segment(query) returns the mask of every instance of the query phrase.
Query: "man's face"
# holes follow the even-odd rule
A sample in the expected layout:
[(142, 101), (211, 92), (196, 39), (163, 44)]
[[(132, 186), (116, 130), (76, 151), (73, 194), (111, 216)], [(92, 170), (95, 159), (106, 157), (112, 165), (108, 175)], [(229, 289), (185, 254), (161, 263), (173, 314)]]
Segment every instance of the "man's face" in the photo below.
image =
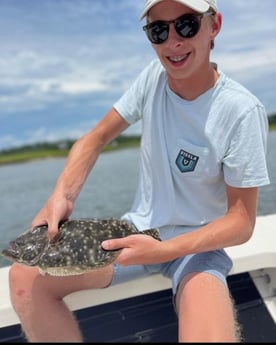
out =
[[(209, 64), (209, 59), (211, 42), (220, 30), (220, 15), (212, 15), (200, 19), (200, 28), (197, 34), (190, 38), (183, 38), (176, 32), (173, 22), (169, 26), (169, 32), (167, 40), (160, 44), (152, 44), (160, 60), (167, 72), (169, 78), (179, 80), (184, 79), (188, 79), (201, 73)], [(185, 14), (198, 14), (189, 8), (174, 1), (166, 0), (157, 4), (149, 11), (148, 20), (149, 23), (159, 20), (169, 21), (174, 20)]]

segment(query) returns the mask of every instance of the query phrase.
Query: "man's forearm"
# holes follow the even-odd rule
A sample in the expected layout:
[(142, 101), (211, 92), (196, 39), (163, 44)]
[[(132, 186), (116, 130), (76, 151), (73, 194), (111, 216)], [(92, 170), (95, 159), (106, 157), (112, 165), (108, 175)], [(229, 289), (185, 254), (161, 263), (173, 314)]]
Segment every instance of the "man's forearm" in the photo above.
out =
[(64, 195), (66, 199), (70, 200), (74, 202), (79, 194), (83, 185), (85, 181), (96, 161), (104, 145), (90, 132), (79, 139), (73, 146), (68, 156), (66, 163), (62, 172), (58, 180), (54, 191), (55, 193)]

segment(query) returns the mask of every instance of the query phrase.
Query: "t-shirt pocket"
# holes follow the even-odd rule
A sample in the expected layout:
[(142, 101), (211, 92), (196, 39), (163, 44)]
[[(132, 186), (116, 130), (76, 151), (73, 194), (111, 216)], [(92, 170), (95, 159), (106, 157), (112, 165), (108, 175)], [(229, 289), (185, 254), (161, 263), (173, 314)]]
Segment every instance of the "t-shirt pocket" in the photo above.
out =
[(177, 141), (177, 146), (173, 149), (172, 154), (170, 157), (170, 163), (173, 170), (177, 175), (188, 175), (191, 177), (201, 176), (206, 173), (210, 172), (210, 168), (208, 160), (210, 155), (210, 151), (207, 147), (203, 147), (192, 144), (187, 141), (181, 139)]

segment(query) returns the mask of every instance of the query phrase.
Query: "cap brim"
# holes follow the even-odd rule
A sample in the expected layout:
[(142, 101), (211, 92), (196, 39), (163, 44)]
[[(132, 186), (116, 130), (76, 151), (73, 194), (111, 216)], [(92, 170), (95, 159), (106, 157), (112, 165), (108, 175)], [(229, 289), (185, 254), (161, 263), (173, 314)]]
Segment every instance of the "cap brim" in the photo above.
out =
[[(202, 13), (207, 12), (210, 6), (206, 1), (202, 0), (193, 0), (192, 3), (188, 0), (173, 0), (175, 1), (186, 6), (199, 13)], [(154, 6), (164, 0), (157, 0), (149, 3), (144, 9), (140, 16), (140, 20), (142, 20), (147, 14), (150, 9)]]

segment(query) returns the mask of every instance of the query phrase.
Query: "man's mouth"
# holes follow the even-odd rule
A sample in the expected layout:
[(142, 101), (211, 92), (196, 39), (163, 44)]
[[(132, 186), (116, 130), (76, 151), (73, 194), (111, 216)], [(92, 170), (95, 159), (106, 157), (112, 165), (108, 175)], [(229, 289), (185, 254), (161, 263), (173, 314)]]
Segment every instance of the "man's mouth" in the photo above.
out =
[(189, 53), (188, 53), (184, 55), (174, 56), (169, 56), (168, 59), (172, 62), (177, 62), (175, 63), (180, 62), (184, 61), (187, 57), (188, 57)]

